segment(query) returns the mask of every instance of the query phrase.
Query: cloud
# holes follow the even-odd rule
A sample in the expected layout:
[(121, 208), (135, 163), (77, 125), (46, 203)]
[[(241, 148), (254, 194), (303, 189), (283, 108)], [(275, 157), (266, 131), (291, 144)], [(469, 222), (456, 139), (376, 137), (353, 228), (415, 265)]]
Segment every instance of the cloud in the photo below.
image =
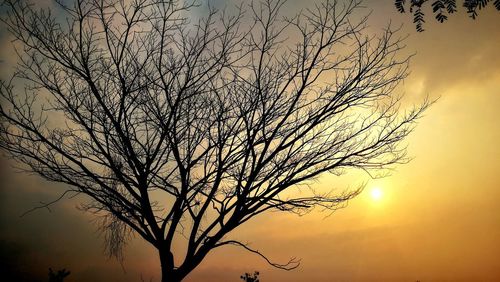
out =
[(425, 32), (412, 34), (408, 42), (408, 47), (415, 50), (416, 54), (412, 63), (412, 74), (409, 79), (424, 80), (428, 91), (446, 92), (447, 88), (466, 85), (479, 85), (485, 81), (497, 79), (500, 72), (500, 40), (500, 31), (497, 27), (500, 23), (500, 18), (495, 14), (485, 12), (475, 22), (463, 15), (459, 14), (451, 18), (449, 22), (428, 28)]

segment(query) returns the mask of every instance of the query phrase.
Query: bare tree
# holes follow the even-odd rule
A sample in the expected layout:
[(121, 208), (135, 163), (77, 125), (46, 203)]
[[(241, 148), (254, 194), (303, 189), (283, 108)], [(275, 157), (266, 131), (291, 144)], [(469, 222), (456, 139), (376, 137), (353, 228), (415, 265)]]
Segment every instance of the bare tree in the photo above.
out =
[[(399, 110), (400, 98), (392, 92), (407, 74), (409, 57), (400, 55), (401, 40), (390, 27), (377, 35), (365, 35), (367, 16), (351, 17), (361, 5), (357, 0), (344, 2), (328, 1), (288, 18), (281, 16), (283, 0), (266, 0), (237, 8), (234, 13), (209, 9), (206, 16), (196, 20), (192, 15), (193, 5), (184, 1), (144, 0), (75, 0), (68, 6), (57, 0), (57, 10), (41, 9), (24, 1), (4, 0), (7, 12), (3, 21), (17, 41), (19, 59), (18, 68), (10, 81), (1, 81), (0, 146), (25, 169), (52, 181), (69, 184), (70, 191), (87, 195), (91, 200), (81, 206), (100, 218), (109, 254), (121, 257), (123, 247), (131, 234), (138, 234), (158, 250), (162, 272), (162, 281), (181, 281), (214, 249), (228, 245), (240, 246), (262, 257), (274, 267), (292, 269), (298, 266), (298, 260), (292, 259), (284, 265), (272, 262), (260, 252), (230, 237), (230, 232), (252, 218), (270, 210), (303, 213), (317, 207), (333, 211), (358, 194), (362, 188), (347, 192), (317, 191), (310, 182), (325, 173), (340, 175), (347, 169), (380, 170), (405, 161), (405, 148), (399, 144), (410, 132), (428, 102), (403, 112)], [(185, 251), (174, 255), (172, 248), (174, 242), (185, 244)], [(16, 86), (25, 85), (23, 92)]]

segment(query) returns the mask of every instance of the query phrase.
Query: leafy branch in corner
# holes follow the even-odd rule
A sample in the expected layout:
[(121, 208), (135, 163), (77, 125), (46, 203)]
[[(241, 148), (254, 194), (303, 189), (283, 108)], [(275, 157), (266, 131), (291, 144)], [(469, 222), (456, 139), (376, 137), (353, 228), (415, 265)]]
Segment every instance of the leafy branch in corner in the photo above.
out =
[[(406, 0), (395, 0), (395, 8), (401, 13), (406, 13), (409, 7), (408, 11), (413, 15), (413, 21), (418, 32), (424, 31), (423, 25), (425, 22), (425, 15), (421, 8), (431, 1), (425, 0), (411, 0), (407, 2)], [(431, 3), (432, 11), (436, 20), (441, 23), (445, 22), (448, 18), (448, 15), (455, 13), (457, 10), (457, 0), (436, 0)], [(467, 12), (472, 19), (476, 19), (479, 10), (486, 8), (491, 2), (499, 12), (500, 10), (500, 0), (464, 0), (462, 6)]]

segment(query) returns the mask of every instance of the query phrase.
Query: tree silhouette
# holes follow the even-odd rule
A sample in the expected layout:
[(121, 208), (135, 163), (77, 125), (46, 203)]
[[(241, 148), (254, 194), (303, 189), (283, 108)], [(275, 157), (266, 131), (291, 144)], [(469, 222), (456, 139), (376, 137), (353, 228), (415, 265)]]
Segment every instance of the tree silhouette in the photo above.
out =
[[(401, 13), (405, 13), (409, 7), (409, 11), (413, 16), (413, 21), (418, 32), (424, 31), (423, 25), (425, 21), (424, 13), (421, 9), (431, 1), (425, 0), (395, 0), (396, 9)], [(448, 15), (455, 13), (457, 10), (457, 0), (433, 0), (431, 5), (435, 18), (438, 22), (442, 23), (448, 19)], [(478, 16), (478, 11), (486, 7), (491, 3), (492, 3), (499, 12), (500, 10), (500, 0), (463, 0), (462, 6), (473, 20)]]
[[(399, 55), (403, 43), (390, 26), (377, 35), (365, 35), (367, 16), (351, 17), (359, 9), (360, 1), (327, 1), (287, 19), (281, 16), (282, 0), (266, 0), (239, 7), (235, 13), (210, 9), (205, 17), (196, 20), (191, 12), (194, 6), (185, 1), (143, 0), (122, 1), (106, 0), (75, 0), (70, 7), (57, 0), (58, 10), (40, 9), (26, 1), (6, 0), (3, 21), (20, 46), (18, 67), (11, 80), (0, 82), (0, 146), (27, 171), (35, 173), (50, 181), (68, 184), (68, 193), (81, 193), (89, 198), (81, 207), (99, 217), (108, 254), (121, 258), (124, 246), (131, 234), (137, 234), (158, 250), (163, 281), (181, 281), (214, 249), (230, 245), (239, 246), (260, 256), (276, 268), (294, 269), (300, 262), (293, 258), (285, 264), (274, 263), (260, 252), (231, 237), (230, 232), (256, 216), (270, 210), (304, 213), (318, 206), (332, 212), (360, 193), (362, 187), (344, 192), (318, 191), (310, 183), (324, 173), (340, 175), (348, 168), (379, 171), (406, 161), (405, 150), (400, 144), (411, 131), (416, 120), (430, 103), (426, 102), (407, 111), (399, 111), (400, 97), (392, 92), (407, 74), (409, 57)], [(173, 243), (185, 245), (185, 252), (173, 253)]]

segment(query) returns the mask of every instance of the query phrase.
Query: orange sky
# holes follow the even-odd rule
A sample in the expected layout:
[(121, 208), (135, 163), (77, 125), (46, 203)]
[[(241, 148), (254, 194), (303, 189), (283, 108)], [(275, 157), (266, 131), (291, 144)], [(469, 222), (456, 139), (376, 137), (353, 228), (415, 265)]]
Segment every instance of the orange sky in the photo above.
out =
[[(185, 281), (242, 281), (237, 277), (246, 271), (260, 270), (262, 282), (282, 281), (500, 281), (500, 214), (497, 209), (500, 198), (500, 54), (500, 14), (491, 7), (475, 21), (469, 20), (463, 12), (451, 17), (447, 24), (436, 24), (429, 13), (425, 32), (416, 34), (409, 15), (398, 15), (390, 0), (381, 5), (379, 1), (371, 0), (364, 3), (373, 10), (371, 21), (374, 30), (389, 19), (398, 25), (404, 22), (403, 34), (410, 34), (407, 44), (407, 52), (416, 54), (411, 63), (411, 74), (399, 90), (405, 92), (408, 103), (418, 102), (426, 96), (441, 98), (428, 110), (407, 142), (409, 154), (415, 158), (409, 164), (397, 167), (389, 177), (372, 181), (366, 174), (350, 173), (342, 177), (325, 176), (319, 179), (318, 187), (346, 189), (368, 181), (366, 190), (347, 207), (328, 217), (318, 211), (302, 217), (286, 214), (268, 213), (250, 222), (235, 232), (234, 236), (278, 261), (286, 261), (290, 256), (303, 259), (300, 268), (290, 272), (273, 269), (256, 256), (235, 248), (229, 247), (214, 251)], [(138, 239), (132, 240), (127, 248), (124, 264), (126, 274), (118, 262), (103, 256), (102, 242), (91, 221), (91, 217), (74, 208), (80, 199), (70, 199), (54, 205), (51, 211), (41, 210), (21, 218), (20, 214), (41, 201), (48, 201), (64, 188), (24, 174), (15, 174), (4, 159), (1, 172), (0, 207), (0, 246), (2, 262), (45, 277), (48, 266), (57, 269), (65, 267), (73, 272), (66, 281), (137, 281), (141, 279), (159, 281), (159, 264), (155, 250)], [(11, 52), (3, 30), (0, 59), (9, 61)], [(381, 199), (375, 202), (369, 193), (376, 186), (382, 191)], [(305, 3), (293, 0), (285, 8), (296, 9)], [(230, 1), (216, 0), (218, 6)]]

